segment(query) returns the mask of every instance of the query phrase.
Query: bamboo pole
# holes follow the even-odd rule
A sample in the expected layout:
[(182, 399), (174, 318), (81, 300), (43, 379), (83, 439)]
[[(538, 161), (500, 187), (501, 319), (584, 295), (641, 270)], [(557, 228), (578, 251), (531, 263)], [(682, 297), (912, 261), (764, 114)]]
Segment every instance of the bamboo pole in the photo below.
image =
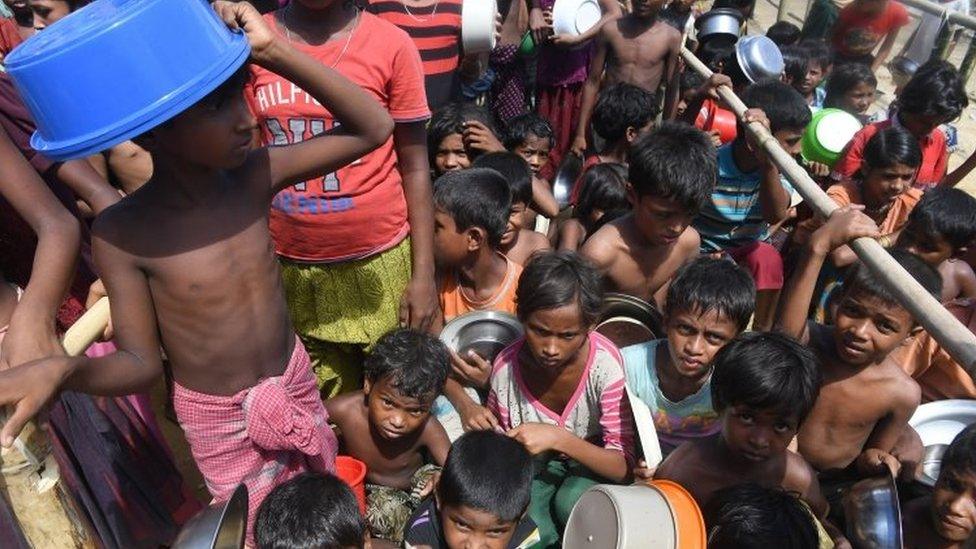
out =
[[(899, 301), (959, 364), (963, 366), (971, 377), (976, 379), (976, 336), (953, 316), (886, 252), (874, 239), (860, 238), (851, 243), (852, 248), (860, 259), (875, 273), (896, 296)], [(814, 211), (826, 218), (838, 207), (796, 162), (788, 153), (781, 148), (776, 140), (761, 123), (751, 122), (746, 128)], [(721, 86), (718, 90), (719, 97), (741, 118), (748, 107), (726, 86)], [(712, 73), (692, 52), (685, 48), (680, 52), (687, 65), (707, 79)]]
[[(61, 480), (58, 465), (51, 450), (51, 445), (46, 432), (37, 425), (35, 421), (30, 421), (10, 448), (0, 451), (0, 493), (8, 501), (26, 539), (34, 548), (74, 548), (85, 549), (97, 547), (92, 527), (80, 512)], [(67, 331), (62, 342), (68, 356), (79, 356), (103, 333), (109, 318), (108, 298), (102, 298)]]

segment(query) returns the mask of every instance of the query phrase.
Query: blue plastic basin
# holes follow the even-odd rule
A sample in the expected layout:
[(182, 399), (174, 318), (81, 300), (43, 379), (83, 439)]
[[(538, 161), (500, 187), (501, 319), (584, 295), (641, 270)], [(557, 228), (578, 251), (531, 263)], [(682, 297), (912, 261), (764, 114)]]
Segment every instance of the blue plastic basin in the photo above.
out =
[(142, 134), (184, 111), (222, 84), (247, 60), (250, 50), (244, 34), (230, 31), (205, 0), (97, 0), (62, 19), (25, 41), (5, 59), (6, 68), (35, 119), (37, 129), (30, 142), (35, 149), (56, 160), (66, 160), (90, 155)]

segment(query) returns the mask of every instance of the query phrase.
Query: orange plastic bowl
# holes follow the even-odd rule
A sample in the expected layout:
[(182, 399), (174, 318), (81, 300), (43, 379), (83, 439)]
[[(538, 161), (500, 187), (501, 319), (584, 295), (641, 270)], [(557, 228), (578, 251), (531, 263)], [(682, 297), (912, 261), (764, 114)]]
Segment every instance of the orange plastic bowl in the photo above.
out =
[(678, 533), (677, 546), (683, 549), (705, 549), (707, 544), (707, 533), (702, 513), (691, 494), (678, 484), (667, 480), (653, 480), (652, 485), (660, 490), (665, 496), (671, 508), (676, 524), (676, 528)]
[(349, 456), (336, 456), (336, 476), (346, 483), (352, 490), (358, 502), (361, 513), (365, 516), (366, 512), (365, 480), (367, 468), (365, 463)]

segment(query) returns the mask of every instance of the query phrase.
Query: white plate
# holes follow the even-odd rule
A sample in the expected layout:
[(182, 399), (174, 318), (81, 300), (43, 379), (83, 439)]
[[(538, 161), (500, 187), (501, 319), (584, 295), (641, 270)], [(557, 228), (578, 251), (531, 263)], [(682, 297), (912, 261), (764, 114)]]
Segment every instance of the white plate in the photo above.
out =
[(658, 466), (663, 459), (659, 441), (657, 435), (652, 413), (648, 406), (638, 397), (637, 397), (627, 385), (626, 390), (633, 414), (637, 433), (644, 460), (649, 468), (654, 468)]
[(495, 22), (497, 11), (497, 5), (496, 0), (464, 0), (462, 4), (462, 20), (461, 31), (464, 54), (472, 54), (488, 52), (492, 51), (496, 45)]
[(918, 432), (924, 446), (928, 447), (937, 444), (950, 444), (957, 434), (967, 426), (976, 422), (976, 401), (958, 399), (932, 402), (920, 405), (908, 423)]
[(555, 34), (566, 34), (574, 36), (578, 36), (586, 32), (598, 23), (602, 17), (602, 11), (597, 0), (556, 0), (552, 10), (553, 30)]

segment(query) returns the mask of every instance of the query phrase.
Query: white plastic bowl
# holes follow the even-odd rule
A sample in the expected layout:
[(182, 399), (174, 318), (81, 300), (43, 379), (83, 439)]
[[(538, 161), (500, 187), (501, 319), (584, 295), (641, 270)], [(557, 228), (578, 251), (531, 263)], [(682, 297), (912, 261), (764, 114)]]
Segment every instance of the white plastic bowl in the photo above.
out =
[(497, 0), (464, 0), (462, 6), (462, 26), (461, 31), (464, 54), (474, 54), (492, 51), (496, 44), (495, 23), (497, 11)]
[(602, 11), (597, 0), (556, 0), (552, 10), (553, 30), (555, 34), (565, 34), (573, 36), (578, 36), (589, 30), (599, 22), (602, 17)]

